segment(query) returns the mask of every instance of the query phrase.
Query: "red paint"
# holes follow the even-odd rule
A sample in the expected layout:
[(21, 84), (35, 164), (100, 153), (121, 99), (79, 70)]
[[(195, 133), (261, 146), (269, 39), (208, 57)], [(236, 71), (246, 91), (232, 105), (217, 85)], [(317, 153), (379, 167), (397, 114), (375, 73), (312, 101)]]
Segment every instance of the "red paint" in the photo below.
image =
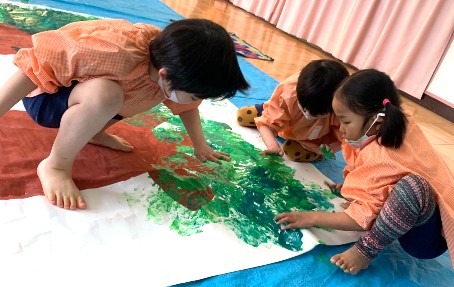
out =
[[(162, 122), (154, 119), (152, 115), (140, 115), (138, 119), (146, 125), (140, 127), (120, 122), (111, 127), (108, 131), (129, 141), (135, 147), (133, 152), (127, 153), (89, 144), (85, 146), (78, 156), (74, 164), (73, 173), (74, 181), (80, 190), (100, 187), (123, 181), (146, 172), (165, 190), (170, 189), (172, 183), (161, 183), (157, 177), (159, 172), (150, 165), (175, 167), (177, 173), (182, 174), (184, 169), (190, 169), (202, 172), (211, 172), (208, 168), (192, 157), (187, 157), (188, 163), (183, 166), (167, 162), (167, 157), (176, 153), (176, 143), (171, 144), (159, 142), (150, 130)], [(36, 173), (36, 167), (49, 153), (58, 130), (45, 128), (34, 123), (24, 111), (8, 111), (0, 120), (0, 148), (1, 152), (0, 173), (0, 199), (25, 198), (38, 195), (43, 195), (42, 188)], [(207, 189), (194, 191), (182, 190), (178, 191), (179, 197), (172, 197), (191, 210), (197, 209), (210, 201), (214, 195), (208, 186)]]
[(0, 24), (0, 33), (1, 37), (0, 46), (0, 54), (15, 54), (19, 48), (25, 48), (32, 47), (31, 35), (25, 32), (20, 30), (15, 27), (4, 24)]

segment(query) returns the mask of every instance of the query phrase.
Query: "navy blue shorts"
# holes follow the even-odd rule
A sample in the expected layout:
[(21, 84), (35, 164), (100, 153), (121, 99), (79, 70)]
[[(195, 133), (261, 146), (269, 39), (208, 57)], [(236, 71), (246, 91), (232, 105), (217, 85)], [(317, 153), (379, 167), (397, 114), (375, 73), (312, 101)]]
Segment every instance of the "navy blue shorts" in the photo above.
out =
[[(59, 128), (62, 117), (65, 112), (68, 108), (68, 101), (70, 94), (73, 89), (78, 83), (77, 81), (73, 81), (71, 87), (59, 87), (58, 91), (53, 94), (45, 93), (38, 95), (34, 97), (26, 97), (22, 99), (22, 101), (26, 111), (35, 122), (42, 126), (50, 128)], [(123, 116), (117, 115), (112, 119), (118, 120), (122, 120)]]
[(437, 205), (433, 215), (426, 223), (420, 226), (414, 227), (398, 239), (400, 244), (405, 251), (412, 256), (421, 259), (430, 259), (438, 257), (446, 251), (448, 247), (445, 238), (441, 235), (442, 223), (439, 209)]

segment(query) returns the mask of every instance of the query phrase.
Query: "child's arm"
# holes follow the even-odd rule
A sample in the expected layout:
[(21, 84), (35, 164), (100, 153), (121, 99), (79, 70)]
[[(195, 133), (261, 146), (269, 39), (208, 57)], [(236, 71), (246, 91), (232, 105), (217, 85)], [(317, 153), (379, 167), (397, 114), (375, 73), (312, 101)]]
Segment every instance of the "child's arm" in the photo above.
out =
[(262, 138), (264, 142), (267, 147), (267, 149), (262, 152), (261, 155), (270, 154), (277, 154), (283, 157), (284, 153), (276, 139), (274, 133), (268, 126), (264, 125), (260, 125), (258, 129)]
[(208, 145), (204, 136), (201, 124), (199, 112), (198, 107), (184, 112), (179, 115), (193, 144), (194, 148), (194, 153), (197, 158), (202, 161), (210, 160), (217, 162), (221, 159), (223, 160), (230, 161), (230, 156), (226, 153), (220, 152), (216, 152), (210, 147)]
[(334, 213), (328, 212), (301, 212), (291, 211), (293, 212), (283, 213), (276, 215), (274, 219), (278, 225), (281, 225), (283, 230), (291, 229), (296, 228), (309, 228), (315, 226), (330, 228), (339, 230), (352, 231), (365, 231), (360, 225), (344, 212), (338, 212)]

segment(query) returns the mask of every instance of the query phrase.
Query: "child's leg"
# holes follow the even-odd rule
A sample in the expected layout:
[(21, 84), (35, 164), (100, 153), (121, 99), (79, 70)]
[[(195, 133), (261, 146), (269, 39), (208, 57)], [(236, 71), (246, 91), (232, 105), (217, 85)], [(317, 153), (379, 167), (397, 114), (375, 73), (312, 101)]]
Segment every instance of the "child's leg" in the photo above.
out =
[(398, 239), (401, 246), (407, 253), (416, 258), (423, 259), (431, 259), (440, 256), (448, 249), (446, 240), (440, 231), (442, 230), (442, 223), (439, 208), (436, 204), (433, 214), (427, 222), (421, 225), (413, 227), (410, 231), (406, 233)]
[(261, 104), (257, 104), (253, 106), (248, 106), (240, 108), (237, 112), (237, 123), (241, 126), (251, 127), (256, 126), (256, 124), (254, 118), (256, 117), (260, 117), (263, 111), (263, 103)]
[(282, 147), (284, 152), (289, 159), (293, 161), (300, 162), (309, 162), (318, 161), (323, 159), (323, 155), (307, 150), (298, 142), (293, 140), (286, 140), (283, 145)]
[(93, 79), (86, 82), (78, 84), (72, 91), (68, 101), (68, 110), (64, 113), (60, 124), (60, 128), (49, 156), (38, 165), (38, 175), (41, 181), (45, 195), (51, 203), (66, 209), (86, 208), (86, 204), (72, 178), (72, 167), (75, 159), (80, 150), (96, 135), (100, 133), (106, 125), (119, 111), (123, 103), (123, 92), (120, 86), (116, 83), (112, 81), (101, 79)]
[[(355, 274), (362, 269), (366, 269), (372, 259), (376, 257), (379, 252), (395, 240), (410, 231), (416, 226), (420, 226), (429, 221), (434, 213), (436, 205), (433, 193), (427, 181), (422, 177), (415, 175), (407, 175), (398, 182), (381, 210), (370, 231), (361, 236), (355, 245), (344, 253), (333, 256), (331, 262), (336, 264), (347, 272)], [(440, 235), (442, 230), (437, 230)]]
[(18, 70), (7, 80), (0, 90), (0, 117), (8, 111), (18, 102), (37, 87), (31, 80), (22, 73), (22, 71)]
[(133, 151), (133, 147), (130, 143), (123, 139), (115, 135), (110, 134), (106, 132), (106, 129), (116, 123), (120, 119), (112, 119), (104, 126), (102, 130), (95, 135), (89, 142), (91, 144), (102, 146), (104, 146), (110, 148), (127, 152)]

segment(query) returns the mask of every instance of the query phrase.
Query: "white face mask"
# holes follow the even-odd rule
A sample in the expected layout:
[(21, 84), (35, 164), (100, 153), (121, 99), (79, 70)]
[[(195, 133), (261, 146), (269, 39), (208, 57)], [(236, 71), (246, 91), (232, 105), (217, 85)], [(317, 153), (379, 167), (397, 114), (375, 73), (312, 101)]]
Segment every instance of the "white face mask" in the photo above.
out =
[(158, 83), (160, 87), (163, 92), (165, 98), (171, 100), (172, 102), (179, 103), (176, 93), (176, 91), (174, 90), (171, 91), (170, 97), (168, 96), (167, 95), (166, 91), (165, 91), (163, 82), (160, 78), (158, 81)]
[(373, 127), (376, 122), (380, 117), (384, 117), (386, 115), (383, 113), (378, 113), (375, 118), (374, 120), (363, 136), (361, 136), (357, 141), (353, 140), (346, 139), (344, 140), (354, 148), (363, 148), (368, 144), (373, 141), (376, 137), (376, 135), (368, 136), (367, 135), (367, 134), (372, 127)]
[(324, 118), (330, 115), (328, 114), (321, 115), (317, 116), (314, 116), (306, 109), (301, 106), (298, 101), (298, 106), (301, 111), (306, 119), (310, 121), (312, 120)]
[(305, 109), (301, 109), (302, 112), (304, 116), (307, 120), (313, 120), (317, 119), (317, 117), (310, 114), (310, 112)]

